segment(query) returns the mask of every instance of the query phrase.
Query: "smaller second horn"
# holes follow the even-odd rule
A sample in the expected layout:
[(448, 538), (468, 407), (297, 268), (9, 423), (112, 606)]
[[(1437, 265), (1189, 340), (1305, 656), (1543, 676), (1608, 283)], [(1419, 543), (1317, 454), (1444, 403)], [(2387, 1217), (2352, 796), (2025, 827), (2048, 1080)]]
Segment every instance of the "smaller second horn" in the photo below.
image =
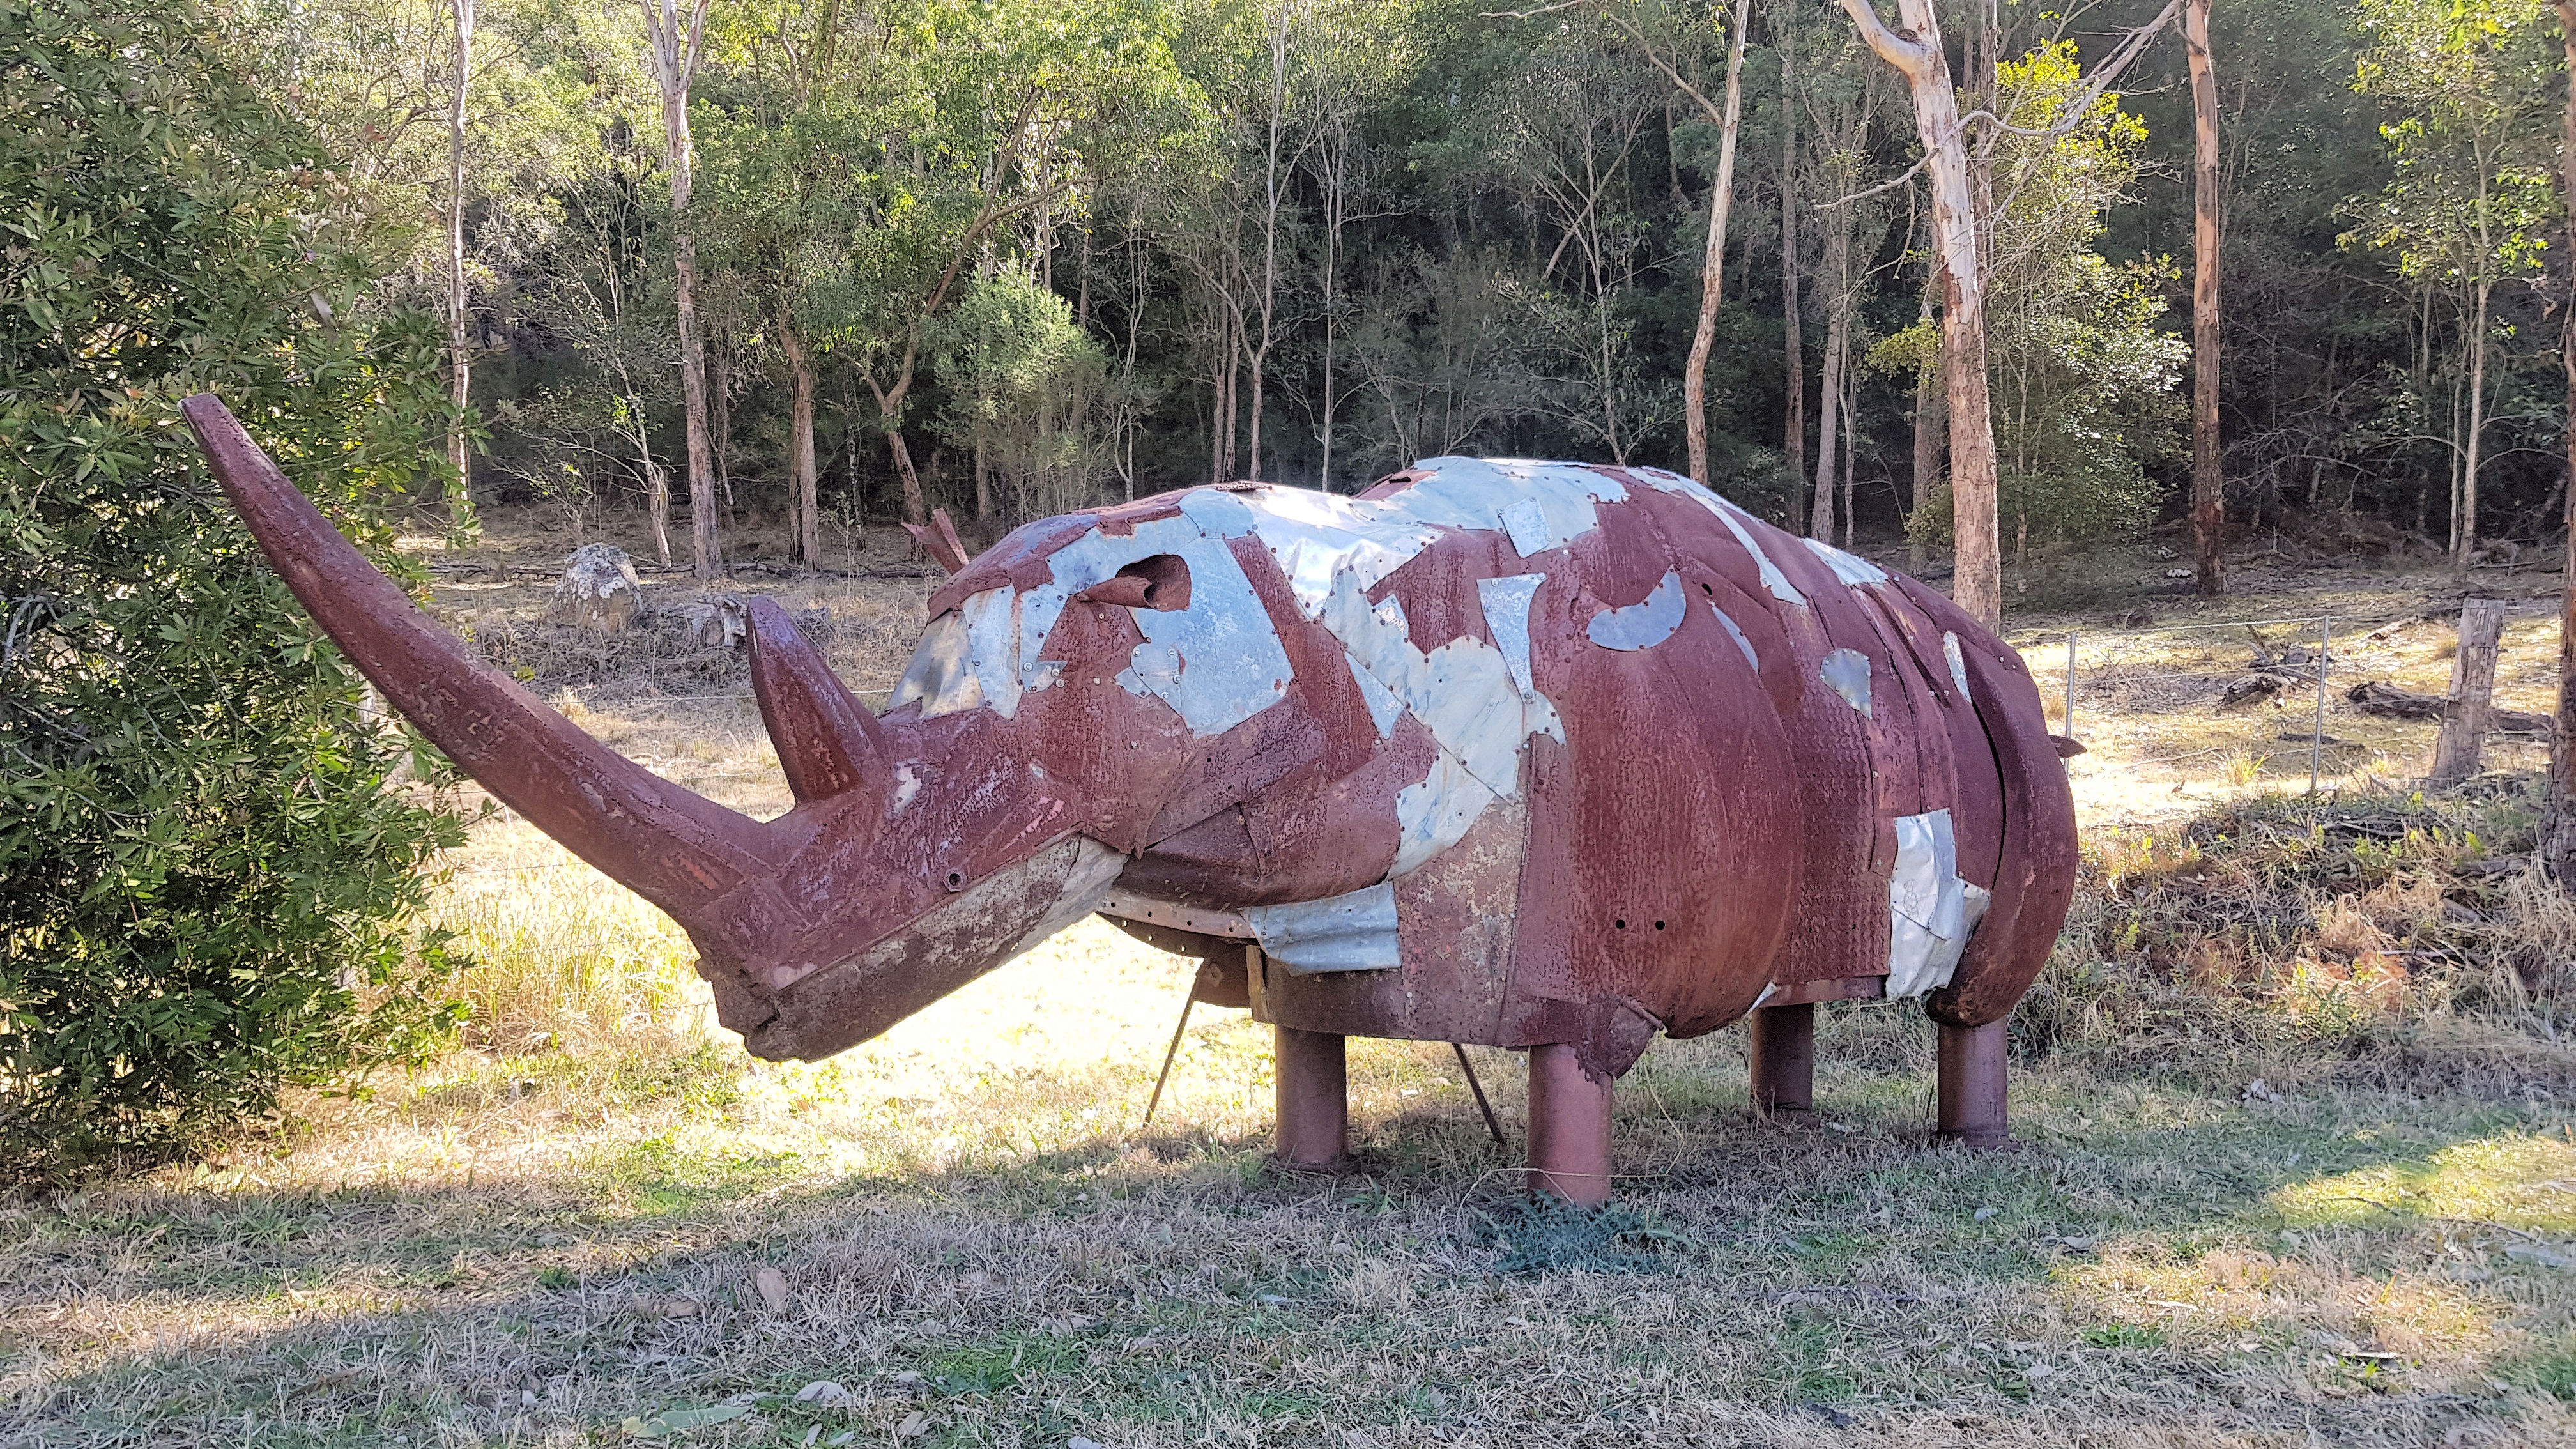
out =
[(750, 672), (757, 702), (790, 788), (800, 802), (824, 799), (863, 787), (882, 762), (881, 731), (874, 716), (848, 689), (774, 599), (756, 596), (748, 601)]

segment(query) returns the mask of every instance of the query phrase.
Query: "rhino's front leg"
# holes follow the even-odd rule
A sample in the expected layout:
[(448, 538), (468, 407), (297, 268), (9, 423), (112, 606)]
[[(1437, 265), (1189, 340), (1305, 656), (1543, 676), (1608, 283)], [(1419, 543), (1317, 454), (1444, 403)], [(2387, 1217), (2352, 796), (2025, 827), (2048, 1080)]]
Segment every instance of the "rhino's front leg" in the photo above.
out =
[(1606, 1075), (1596, 1077), (1583, 1066), (1573, 1044), (1549, 1043), (1529, 1048), (1528, 1134), (1529, 1146), (1528, 1190), (1589, 1208), (1605, 1206), (1610, 1194), (1612, 1084)]
[(1346, 1039), (1343, 1035), (1275, 1025), (1275, 1146), (1280, 1159), (1297, 1167), (1325, 1167), (1336, 1163), (1344, 1154), (1347, 1128), (1347, 1082)]

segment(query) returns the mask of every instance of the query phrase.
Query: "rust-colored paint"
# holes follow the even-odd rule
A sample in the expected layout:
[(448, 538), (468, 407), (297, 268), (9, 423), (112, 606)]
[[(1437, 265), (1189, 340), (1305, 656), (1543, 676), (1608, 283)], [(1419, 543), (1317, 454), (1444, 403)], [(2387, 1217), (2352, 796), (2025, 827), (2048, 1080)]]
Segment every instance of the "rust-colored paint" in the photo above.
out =
[[(932, 616), (1039, 597), (1045, 672), (996, 681), (1008, 697), (930, 706), (934, 691), (871, 717), (769, 600), (750, 605), (752, 682), (797, 805), (769, 823), (728, 811), (603, 749), (424, 617), (296, 493), (213, 398), (184, 410), (234, 503), (290, 587), (388, 699), (500, 799), (677, 918), (693, 936), (725, 1022), (762, 1056), (818, 1057), (866, 1039), (1083, 913), (1103, 909), (1144, 938), (1218, 965), (1221, 988), (1310, 1052), (1290, 1075), (1324, 1082), (1323, 1040), (1368, 1035), (1539, 1049), (1568, 1172), (1592, 1173), (1592, 1115), (1654, 1036), (1705, 1033), (1753, 1009), (1886, 995), (1899, 834), (1940, 812), (1958, 879), (1993, 898), (1931, 1013), (1970, 1034), (2003, 1019), (2043, 963), (2072, 893), (2072, 797), (2021, 660), (1939, 594), (1755, 521), (1669, 474), (1537, 464), (1588, 522), (1496, 511), (1502, 525), (1406, 523), (1360, 605), (1435, 665), (1408, 689), (1495, 688), (1505, 657), (1516, 671), (1483, 711), (1522, 728), (1499, 776), (1482, 717), (1435, 724), (1439, 697), (1402, 704), (1316, 607), (1311, 562), (1260, 530), (1262, 520), (1407, 518), (1409, 490), (1446, 487), (1451, 519), (1462, 479), (1530, 477), (1442, 459), (1377, 483), (1361, 506), (1255, 483), (1192, 491), (1031, 523), (971, 559), (945, 526), (923, 530), (923, 547), (956, 570), (930, 601)], [(1136, 671), (1172, 622), (1260, 631), (1255, 702), (1202, 733)], [(1392, 903), (1385, 959), (1308, 972), (1276, 941), (1244, 951), (1262, 912), (1343, 897)], [(1452, 745), (1483, 760), (1485, 796), (1457, 792)], [(1321, 1152), (1323, 1108), (1304, 1094), (1295, 1150)], [(1079, 544), (1097, 563), (1082, 584), (1056, 584), (1058, 556)], [(2000, 1103), (2000, 1050), (1978, 1035), (1979, 1088)], [(1448, 833), (1422, 801), (1465, 800)]]

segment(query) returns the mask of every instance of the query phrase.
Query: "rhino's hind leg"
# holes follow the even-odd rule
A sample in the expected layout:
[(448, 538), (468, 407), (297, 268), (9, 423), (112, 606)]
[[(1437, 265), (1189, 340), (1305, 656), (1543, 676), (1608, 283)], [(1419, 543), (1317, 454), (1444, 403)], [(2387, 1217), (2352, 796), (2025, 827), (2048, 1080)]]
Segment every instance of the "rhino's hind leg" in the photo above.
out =
[(1941, 1137), (1971, 1147), (1998, 1147), (2007, 1140), (2007, 1023), (2003, 1019), (1972, 1027), (1938, 1023), (1937, 1070), (1937, 1131)]
[(1529, 1048), (1528, 1130), (1529, 1150), (1528, 1191), (1554, 1196), (1581, 1207), (1599, 1207), (1609, 1199), (1612, 1085), (1608, 1077), (1594, 1078), (1582, 1065), (1573, 1044), (1552, 1043)]
[(1814, 1033), (1814, 1003), (1799, 1003), (1781, 1006), (1758, 1008), (1749, 1013), (1748, 1034), (1752, 1103), (1758, 1112), (1806, 1120), (1813, 1117)]
[(1275, 1025), (1275, 1145), (1278, 1156), (1288, 1164), (1303, 1167), (1328, 1167), (1343, 1157), (1347, 1123), (1347, 1070), (1344, 1035)]

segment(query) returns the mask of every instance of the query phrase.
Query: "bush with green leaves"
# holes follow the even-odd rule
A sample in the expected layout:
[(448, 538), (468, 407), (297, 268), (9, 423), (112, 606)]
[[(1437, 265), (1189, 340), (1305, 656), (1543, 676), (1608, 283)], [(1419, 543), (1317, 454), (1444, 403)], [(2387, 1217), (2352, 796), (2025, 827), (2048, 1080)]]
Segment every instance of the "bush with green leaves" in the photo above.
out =
[(305, 492), (382, 560), (391, 538), (366, 501), (414, 479), (445, 416), (434, 323), (367, 307), (372, 277), (317, 220), (338, 177), (307, 131), (260, 96), (225, 59), (219, 20), (184, 0), (0, 0), (0, 406), (0, 1173), (27, 1180), (170, 1152), (275, 1107), (281, 1089), (424, 1048), (451, 1023), (442, 939), (419, 926), (426, 862), (459, 837), (458, 823), (390, 785), (415, 748), (370, 720), (359, 681), (257, 555), (176, 418), (183, 395), (218, 391)]

